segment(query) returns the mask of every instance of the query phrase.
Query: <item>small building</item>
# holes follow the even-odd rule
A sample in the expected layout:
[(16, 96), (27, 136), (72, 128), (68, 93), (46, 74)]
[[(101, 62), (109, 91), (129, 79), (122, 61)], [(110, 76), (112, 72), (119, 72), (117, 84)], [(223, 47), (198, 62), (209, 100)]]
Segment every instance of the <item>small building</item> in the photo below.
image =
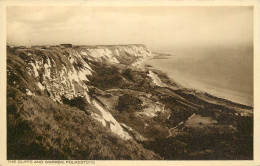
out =
[(72, 48), (73, 45), (71, 44), (60, 44), (60, 47), (68, 48)]

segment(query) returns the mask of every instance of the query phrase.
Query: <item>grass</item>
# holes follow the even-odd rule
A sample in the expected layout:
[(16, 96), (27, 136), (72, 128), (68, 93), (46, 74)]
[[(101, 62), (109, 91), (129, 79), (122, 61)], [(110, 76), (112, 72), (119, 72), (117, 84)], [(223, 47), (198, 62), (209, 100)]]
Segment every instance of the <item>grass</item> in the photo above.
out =
[(142, 108), (141, 103), (142, 105), (142, 101), (138, 98), (128, 94), (125, 94), (119, 97), (118, 106), (117, 104), (116, 108), (119, 112), (126, 111), (136, 111), (141, 109)]
[(101, 124), (95, 121), (82, 111), (75, 108), (64, 105), (58, 104), (47, 98), (38, 96), (32, 96), (22, 101), (23, 108), (18, 111), (14, 111), (19, 106), (14, 106), (15, 102), (9, 102), (13, 100), (9, 100), (8, 107), (8, 159), (78, 159), (76, 160), (85, 159), (158, 159), (157, 155), (150, 151), (145, 149), (134, 141), (125, 141), (121, 139), (101, 126)]

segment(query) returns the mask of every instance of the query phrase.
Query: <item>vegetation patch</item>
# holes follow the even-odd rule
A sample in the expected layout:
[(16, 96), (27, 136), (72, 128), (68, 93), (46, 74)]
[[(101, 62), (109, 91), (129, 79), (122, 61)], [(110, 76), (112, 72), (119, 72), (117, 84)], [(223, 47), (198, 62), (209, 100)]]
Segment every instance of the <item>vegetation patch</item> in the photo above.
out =
[(68, 99), (64, 96), (62, 96), (61, 99), (63, 103), (68, 105), (72, 107), (75, 107), (83, 111), (84, 111), (88, 110), (86, 108), (87, 104), (85, 99), (84, 98), (79, 96), (80, 97), (76, 97), (72, 99)]
[(142, 100), (141, 100), (138, 98), (131, 95), (125, 94), (121, 96), (120, 96), (118, 100), (118, 106), (117, 104), (116, 108), (119, 112), (126, 111), (136, 111), (141, 109), (142, 108), (141, 103), (142, 105)]

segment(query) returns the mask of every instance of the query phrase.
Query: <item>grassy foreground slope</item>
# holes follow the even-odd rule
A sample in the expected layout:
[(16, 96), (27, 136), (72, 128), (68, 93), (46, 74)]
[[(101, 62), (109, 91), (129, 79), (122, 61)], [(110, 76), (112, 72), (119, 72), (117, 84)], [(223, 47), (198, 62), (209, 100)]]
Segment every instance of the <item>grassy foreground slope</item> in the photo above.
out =
[(26, 96), (20, 92), (11, 88), (8, 91), (8, 98), (9, 98), (7, 114), (8, 128), (8, 159), (75, 159), (79, 160), (96, 159), (159, 159), (159, 156), (150, 151), (145, 149), (134, 141), (125, 141), (108, 131), (102, 125), (91, 118), (84, 112), (74, 107), (70, 107), (66, 105), (59, 104), (45, 97), (39, 96)]

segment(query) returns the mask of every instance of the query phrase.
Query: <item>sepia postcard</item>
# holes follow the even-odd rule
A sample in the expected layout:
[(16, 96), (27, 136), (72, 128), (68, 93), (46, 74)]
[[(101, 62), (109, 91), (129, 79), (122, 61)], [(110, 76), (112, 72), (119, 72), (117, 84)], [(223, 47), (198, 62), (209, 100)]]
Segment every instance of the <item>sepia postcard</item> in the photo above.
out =
[(259, 1), (78, 1), (1, 1), (1, 57), (0, 66), (1, 122), (0, 166), (13, 165), (33, 166), (38, 165), (237, 165), (260, 166), (259, 141), (259, 73), (260, 69), (259, 58)]

